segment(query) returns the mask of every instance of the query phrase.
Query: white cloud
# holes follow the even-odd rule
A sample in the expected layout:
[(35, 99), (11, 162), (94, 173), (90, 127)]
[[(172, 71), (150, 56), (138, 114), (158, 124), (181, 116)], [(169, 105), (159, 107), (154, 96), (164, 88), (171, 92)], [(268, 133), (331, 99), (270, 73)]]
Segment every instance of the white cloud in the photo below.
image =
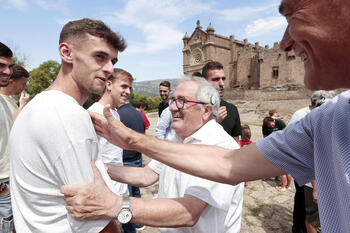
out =
[(144, 53), (142, 52), (153, 53), (158, 52), (162, 50), (170, 48), (181, 42), (181, 38), (185, 33), (178, 29), (178, 25), (188, 19), (205, 12), (210, 11), (211, 4), (203, 3), (199, 0), (189, 0), (185, 1), (177, 0), (129, 0), (121, 11), (114, 12), (113, 15), (106, 17), (109, 22), (121, 25), (127, 25), (137, 28), (142, 33), (144, 40), (141, 42), (129, 41), (129, 46), (125, 52), (126, 54), (135, 53)]
[(218, 13), (223, 19), (231, 22), (244, 21), (250, 20), (256, 18), (257, 18), (257, 16), (269, 15), (273, 14), (274, 16), (277, 12), (279, 4), (279, 0), (274, 0), (268, 4), (252, 7), (237, 7), (220, 11)]
[(9, 0), (9, 4), (14, 7), (21, 10), (27, 7), (27, 0)]
[(245, 32), (248, 37), (253, 37), (262, 35), (267, 33), (271, 31), (274, 31), (286, 26), (288, 24), (287, 23), (284, 17), (280, 16), (275, 16), (277, 17), (270, 17), (263, 19), (261, 18), (256, 20), (252, 23), (247, 25), (245, 29)]

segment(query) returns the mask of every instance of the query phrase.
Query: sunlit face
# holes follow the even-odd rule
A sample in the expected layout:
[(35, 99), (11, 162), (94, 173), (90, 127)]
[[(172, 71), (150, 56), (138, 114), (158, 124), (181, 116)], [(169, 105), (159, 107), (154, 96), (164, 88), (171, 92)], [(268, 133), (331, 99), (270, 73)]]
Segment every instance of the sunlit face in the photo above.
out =
[[(196, 103), (185, 103), (183, 109), (178, 109), (174, 101), (170, 106), (170, 110), (172, 114), (173, 121), (172, 126), (178, 136), (182, 139), (188, 137), (194, 133), (206, 123), (204, 116), (204, 108), (198, 108)], [(185, 81), (178, 85), (175, 91), (174, 96), (176, 98), (184, 98), (188, 100), (197, 101), (196, 95), (198, 88), (198, 83), (191, 81)]]
[(88, 34), (86, 39), (76, 41), (71, 44), (72, 62), (73, 69), (72, 74), (73, 78), (80, 90), (81, 94), (88, 95), (92, 93), (97, 94), (101, 94), (105, 87), (107, 77), (113, 73), (113, 66), (117, 60), (117, 53), (119, 52), (104, 39), (99, 37), (93, 36)]
[(350, 45), (349, 41), (350, 29), (350, 1), (346, 0), (340, 0), (336, 1), (328, 0), (282, 0), (280, 8), (280, 12), (285, 16), (288, 22), (288, 26), (280, 45), (281, 49), (286, 51), (293, 49), (296, 55), (302, 58), (305, 69), (305, 85), (310, 89), (332, 89), (342, 87), (350, 88), (350, 68), (349, 63)]
[(159, 94), (163, 102), (167, 102), (169, 98), (170, 92), (171, 91), (170, 88), (160, 85), (159, 88)]
[(10, 79), (10, 81), (9, 81), (13, 87), (12, 86), (13, 94), (17, 95), (20, 94), (23, 90), (27, 88), (27, 84), (28, 78), (26, 77), (21, 77), (20, 79), (16, 80)]
[(209, 70), (207, 74), (207, 80), (211, 83), (215, 85), (219, 89), (220, 97), (222, 98), (224, 94), (225, 85), (225, 81), (226, 79), (225, 74), (223, 69), (212, 69), (214, 70)]
[(1, 57), (0, 55), (0, 87), (7, 86), (8, 84), (9, 79), (12, 74), (13, 70), (13, 62), (12, 57)]
[(131, 84), (128, 80), (118, 79), (109, 85), (107, 82), (107, 88), (109, 88), (113, 103), (114, 103), (114, 108), (122, 105), (127, 103), (128, 102), (131, 90)]

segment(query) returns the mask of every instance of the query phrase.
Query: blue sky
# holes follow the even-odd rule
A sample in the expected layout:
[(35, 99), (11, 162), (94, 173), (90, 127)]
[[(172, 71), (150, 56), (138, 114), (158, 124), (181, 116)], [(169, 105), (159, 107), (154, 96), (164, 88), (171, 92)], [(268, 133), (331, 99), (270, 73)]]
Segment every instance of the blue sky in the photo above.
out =
[(278, 12), (279, 0), (220, 0), (215, 1), (197, 0), (101, 0), (97, 1), (67, 0), (0, 0), (2, 33), (0, 35), (0, 41), (11, 47), (20, 57), (24, 55), (27, 59), (26, 68), (30, 70), (37, 67), (43, 62), (50, 60), (60, 61), (58, 54), (58, 41), (60, 30), (66, 22), (84, 17), (102, 20), (114, 30), (120, 33), (127, 40), (128, 48), (119, 55), (119, 61), (116, 66), (125, 69), (133, 74), (137, 81), (178, 78), (183, 74), (182, 67), (182, 51), (183, 45), (182, 38), (185, 33), (192, 34), (199, 18), (205, 31), (210, 21), (215, 29), (215, 33), (225, 36), (234, 35), (236, 39), (242, 40), (247, 37), (250, 43), (259, 42), (262, 46), (266, 44), (273, 45), (274, 42), (280, 41), (286, 26), (286, 21)]

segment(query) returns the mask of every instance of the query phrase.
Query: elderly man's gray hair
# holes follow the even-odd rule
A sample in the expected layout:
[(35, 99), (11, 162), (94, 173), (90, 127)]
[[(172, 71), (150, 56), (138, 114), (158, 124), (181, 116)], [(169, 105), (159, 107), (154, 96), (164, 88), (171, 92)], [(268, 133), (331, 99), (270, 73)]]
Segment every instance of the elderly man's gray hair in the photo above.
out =
[[(213, 110), (211, 115), (212, 119), (218, 120), (218, 112), (220, 105), (220, 96), (218, 91), (216, 87), (212, 84), (203, 78), (202, 77), (190, 76), (184, 76), (181, 81), (181, 82), (188, 81), (194, 81), (200, 84), (199, 85), (197, 92), (197, 96), (196, 94), (197, 101), (207, 103), (212, 105), (213, 106)], [(202, 104), (197, 104), (199, 108), (203, 107)]]

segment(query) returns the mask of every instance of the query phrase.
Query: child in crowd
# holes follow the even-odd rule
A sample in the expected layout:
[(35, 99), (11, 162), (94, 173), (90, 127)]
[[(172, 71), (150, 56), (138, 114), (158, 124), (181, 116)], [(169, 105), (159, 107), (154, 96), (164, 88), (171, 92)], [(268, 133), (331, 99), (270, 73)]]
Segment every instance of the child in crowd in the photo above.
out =
[(242, 147), (250, 144), (253, 142), (249, 139), (251, 139), (251, 133), (249, 125), (243, 125), (241, 126), (242, 132), (242, 137), (241, 135), (240, 146)]
[[(249, 125), (242, 125), (241, 127), (242, 133), (240, 142), (240, 146), (243, 147), (252, 143), (251, 138), (251, 133)], [(249, 186), (248, 185), (247, 181), (246, 183), (245, 181), (245, 187)]]

